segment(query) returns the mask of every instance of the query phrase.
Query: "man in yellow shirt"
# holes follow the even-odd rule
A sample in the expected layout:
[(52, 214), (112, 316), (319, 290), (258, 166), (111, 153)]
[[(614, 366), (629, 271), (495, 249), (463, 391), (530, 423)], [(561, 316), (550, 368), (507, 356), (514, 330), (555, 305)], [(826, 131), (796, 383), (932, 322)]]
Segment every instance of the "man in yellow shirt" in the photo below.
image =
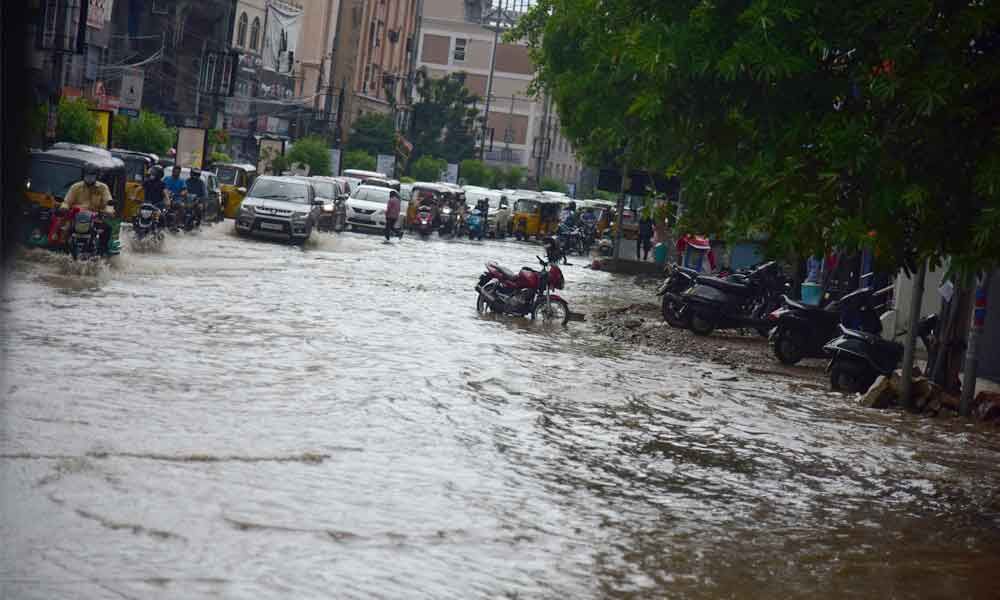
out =
[(78, 206), (94, 212), (102, 212), (110, 217), (114, 215), (113, 199), (109, 187), (105, 184), (97, 180), (97, 169), (88, 165), (84, 170), (84, 180), (71, 185), (60, 208), (67, 209)]

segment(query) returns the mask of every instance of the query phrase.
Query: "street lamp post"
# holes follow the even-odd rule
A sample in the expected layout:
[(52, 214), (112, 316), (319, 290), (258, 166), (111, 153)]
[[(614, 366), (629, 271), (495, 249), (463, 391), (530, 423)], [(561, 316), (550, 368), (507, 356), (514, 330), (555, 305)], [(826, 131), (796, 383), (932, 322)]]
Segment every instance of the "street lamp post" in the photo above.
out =
[(505, 9), (506, 4), (506, 0), (501, 0), (494, 12), (489, 15), (485, 20), (484, 27), (494, 32), (494, 37), (491, 52), (490, 65), (490, 69), (487, 81), (484, 116), (481, 134), (480, 155), (480, 160), (485, 160), (485, 152), (492, 91), (495, 68), (496, 55), (500, 31), (505, 28), (504, 24), (509, 23), (509, 18)]

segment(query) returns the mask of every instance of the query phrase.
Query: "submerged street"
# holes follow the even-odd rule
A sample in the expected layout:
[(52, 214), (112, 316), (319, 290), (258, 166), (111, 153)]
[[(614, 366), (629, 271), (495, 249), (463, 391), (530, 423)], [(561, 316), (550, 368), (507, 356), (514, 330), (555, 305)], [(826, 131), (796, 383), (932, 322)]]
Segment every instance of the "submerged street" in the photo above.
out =
[[(654, 597), (698, 598), (995, 597), (1000, 558), (1000, 441), (991, 429), (957, 420), (935, 420), (860, 409), (852, 399), (812, 385), (622, 346), (595, 332), (587, 322), (546, 330), (516, 318), (483, 318), (476, 313), (474, 285), (487, 259), (509, 267), (534, 266), (541, 248), (524, 243), (404, 238), (385, 245), (379, 236), (318, 234), (303, 248), (239, 239), (228, 222), (191, 235), (170, 236), (161, 253), (124, 252), (113, 267), (94, 275), (75, 274), (64, 256), (25, 250), (13, 265), (3, 297), (3, 398), (0, 407), (0, 598), (601, 598)], [(655, 299), (629, 279), (583, 268), (580, 258), (564, 270), (569, 306), (584, 313)]]

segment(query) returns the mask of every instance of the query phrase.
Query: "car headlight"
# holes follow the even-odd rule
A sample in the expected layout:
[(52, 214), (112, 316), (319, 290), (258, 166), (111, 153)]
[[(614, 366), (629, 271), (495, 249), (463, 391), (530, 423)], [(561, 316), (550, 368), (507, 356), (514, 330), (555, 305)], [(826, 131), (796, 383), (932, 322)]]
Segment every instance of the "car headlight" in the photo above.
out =
[(444, 208), (442, 211), (443, 214), (450, 214), (452, 213), (452, 209), (448, 208)]
[(334, 210), (334, 206), (332, 205), (324, 205), (323, 208), (323, 212), (333, 212)]

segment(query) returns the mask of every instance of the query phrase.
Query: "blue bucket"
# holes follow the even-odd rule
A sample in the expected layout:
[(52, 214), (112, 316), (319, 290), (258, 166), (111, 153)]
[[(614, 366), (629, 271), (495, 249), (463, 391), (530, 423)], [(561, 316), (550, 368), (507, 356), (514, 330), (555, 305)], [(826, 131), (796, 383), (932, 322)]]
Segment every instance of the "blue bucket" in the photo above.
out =
[(822, 297), (822, 285), (807, 282), (802, 284), (800, 288), (802, 303), (808, 305), (817, 306), (821, 303)]
[(655, 262), (662, 265), (666, 262), (667, 258), (668, 250), (666, 245), (662, 243), (658, 243), (654, 249), (654, 256)]

